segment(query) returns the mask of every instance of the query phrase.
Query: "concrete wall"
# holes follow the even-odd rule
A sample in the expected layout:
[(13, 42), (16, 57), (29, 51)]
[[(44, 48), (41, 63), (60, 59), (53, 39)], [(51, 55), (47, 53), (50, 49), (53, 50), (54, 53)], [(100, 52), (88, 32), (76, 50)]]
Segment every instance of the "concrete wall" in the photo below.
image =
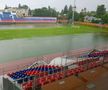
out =
[[(9, 82), (8, 78), (2, 78), (3, 82), (3, 90), (22, 90), (20, 89), (14, 84), (10, 81)], [(0, 88), (0, 90), (1, 90), (1, 89)]]

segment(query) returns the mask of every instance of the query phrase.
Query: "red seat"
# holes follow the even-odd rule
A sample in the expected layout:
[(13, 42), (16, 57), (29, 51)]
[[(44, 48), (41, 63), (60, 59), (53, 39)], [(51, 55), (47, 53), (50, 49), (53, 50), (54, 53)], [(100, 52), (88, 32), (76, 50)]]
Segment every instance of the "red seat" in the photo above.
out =
[(80, 73), (86, 70), (84, 68), (83, 66), (80, 66), (74, 69), (75, 74)]
[(92, 63), (89, 63), (88, 67), (89, 69), (93, 68), (93, 67)]
[(39, 78), (39, 83), (40, 85), (44, 85), (48, 83), (49, 83), (47, 79), (47, 77), (41, 77), (43, 78)]
[(51, 82), (51, 75), (50, 75), (46, 77), (46, 80), (49, 82)]
[(40, 72), (37, 74), (41, 77), (44, 76), (44, 72)]
[(59, 76), (57, 74), (53, 74), (46, 77), (46, 78), (48, 82), (52, 82), (56, 80), (58, 80)]
[(82, 65), (80, 68), (81, 72), (84, 72), (85, 70), (85, 69)]
[(9, 76), (11, 76), (11, 73), (6, 74)]
[(55, 81), (56, 79), (55, 75), (51, 75), (51, 79), (50, 77), (51, 82)]
[(55, 77), (55, 80), (59, 80), (60, 79), (60, 75), (58, 75), (58, 73), (52, 75)]
[(25, 83), (22, 85), (24, 90), (32, 90), (32, 86), (33, 82), (32, 81), (28, 81), (30, 82)]
[(75, 70), (75, 74), (79, 73), (81, 71), (77, 68), (73, 69)]
[(97, 62), (92, 62), (90, 63), (89, 64), (89, 69), (99, 66), (95, 63)]
[(76, 73), (75, 72), (74, 69), (71, 69), (71, 73), (72, 75)]
[(72, 75), (71, 70), (67, 70), (66, 72), (66, 76), (71, 76)]
[(60, 79), (64, 78), (64, 76), (65, 76), (63, 72), (59, 72), (58, 74)]
[(94, 63), (94, 67), (97, 67), (98, 65), (95, 61)]
[(48, 72), (44, 72), (44, 76), (47, 76), (48, 74)]
[(35, 71), (34, 75), (37, 75), (38, 77), (39, 71)]

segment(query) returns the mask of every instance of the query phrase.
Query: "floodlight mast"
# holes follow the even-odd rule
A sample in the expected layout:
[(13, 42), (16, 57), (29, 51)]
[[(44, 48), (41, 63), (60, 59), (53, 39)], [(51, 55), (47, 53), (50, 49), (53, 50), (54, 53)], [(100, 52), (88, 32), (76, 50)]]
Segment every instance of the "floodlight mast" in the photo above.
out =
[(76, 6), (75, 4), (76, 0), (74, 0), (74, 3), (72, 16), (72, 24), (74, 27), (74, 20), (75, 16), (74, 18), (75, 14), (75, 10)]

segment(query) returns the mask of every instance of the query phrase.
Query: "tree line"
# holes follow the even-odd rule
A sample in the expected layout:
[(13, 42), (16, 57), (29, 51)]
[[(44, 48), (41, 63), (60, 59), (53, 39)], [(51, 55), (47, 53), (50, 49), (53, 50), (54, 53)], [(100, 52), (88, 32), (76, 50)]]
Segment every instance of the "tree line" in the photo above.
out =
[[(59, 19), (65, 19), (69, 21), (71, 21), (72, 20), (73, 8), (70, 4), (70, 6), (65, 5), (63, 9), (60, 11), (59, 12), (55, 9), (50, 7), (51, 6), (40, 8), (36, 8), (38, 9), (31, 10), (31, 15), (34, 16), (44, 16), (57, 17)], [(98, 5), (95, 11), (88, 11), (86, 10), (88, 9), (84, 8), (79, 12), (78, 13), (75, 9), (74, 13), (75, 18), (74, 16), (75, 21), (84, 21), (84, 17), (87, 16), (91, 16), (96, 18), (100, 18), (102, 20), (92, 20), (92, 22), (97, 23), (101, 23), (99, 22), (104, 23), (108, 23), (108, 11), (106, 11), (105, 5), (101, 4), (103, 5)], [(76, 10), (76, 7), (74, 7), (75, 8)]]
[[(90, 22), (97, 23), (107, 23), (108, 25), (108, 12), (105, 7), (105, 5), (101, 4), (103, 5), (98, 5), (96, 9), (96, 11), (87, 11), (87, 9), (85, 8), (83, 9), (79, 12), (77, 12), (76, 10), (74, 11), (75, 13), (74, 17), (75, 15), (75, 21), (84, 21), (84, 17), (87, 16), (89, 16), (97, 18), (97, 20), (93, 20)], [(73, 7), (71, 6), (67, 7), (69, 6), (66, 5), (63, 10), (62, 10), (60, 14), (63, 15), (65, 15), (69, 21), (70, 20), (72, 19)], [(74, 8), (76, 8), (75, 6)]]
[[(71, 21), (72, 20), (73, 8), (76, 9), (77, 8), (70, 5), (70, 6), (65, 5), (63, 9), (60, 11), (58, 11), (54, 8), (49, 7), (51, 6), (46, 7), (38, 8), (31, 10), (27, 5), (23, 5), (19, 4), (18, 7), (18, 8), (22, 8), (29, 9), (29, 15), (32, 16), (38, 16), (42, 17), (40, 16), (44, 17), (42, 16), (49, 17), (57, 17), (58, 19)], [(88, 11), (86, 10), (88, 9), (84, 8), (79, 12), (78, 13), (75, 9), (74, 13), (75, 18), (74, 16), (75, 21), (84, 21), (84, 17), (87, 16), (91, 16), (96, 18), (100, 18), (102, 20), (92, 20), (92, 22), (97, 23), (101, 22), (102, 23), (108, 23), (108, 12), (105, 7), (105, 5), (101, 4), (103, 5), (98, 5), (95, 11)], [(4, 7), (7, 8), (7, 6)]]

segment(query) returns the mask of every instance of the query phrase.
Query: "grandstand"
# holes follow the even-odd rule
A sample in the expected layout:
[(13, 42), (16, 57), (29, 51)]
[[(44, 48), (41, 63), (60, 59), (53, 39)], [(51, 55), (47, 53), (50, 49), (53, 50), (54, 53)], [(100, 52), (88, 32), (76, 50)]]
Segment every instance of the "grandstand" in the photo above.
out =
[(56, 23), (57, 19), (56, 17), (17, 17), (15, 13), (7, 12), (0, 12), (0, 23)]
[[(101, 66), (103, 66), (103, 64), (108, 63), (108, 50), (100, 50), (102, 51), (97, 50), (93, 50), (84, 55), (80, 56), (73, 62), (73, 59), (76, 59), (69, 56), (64, 56), (60, 58), (61, 57), (51, 60), (56, 63), (43, 63), (38, 62), (27, 68), (14, 72), (9, 73), (3, 76), (3, 83), (6, 85), (2, 88), (6, 88), (6, 87), (9, 89), (2, 89), (5, 90), (41, 90), (43, 86), (47, 85), (59, 80), (64, 79), (71, 76), (78, 76), (80, 73), (85, 72), (91, 69)], [(61, 59), (60, 60), (59, 64), (54, 61), (59, 59)], [(63, 59), (63, 64), (61, 64), (62, 62)], [(85, 78), (84, 80), (86, 81)], [(72, 63), (71, 61), (72, 59)], [(65, 61), (65, 65), (64, 63)]]

